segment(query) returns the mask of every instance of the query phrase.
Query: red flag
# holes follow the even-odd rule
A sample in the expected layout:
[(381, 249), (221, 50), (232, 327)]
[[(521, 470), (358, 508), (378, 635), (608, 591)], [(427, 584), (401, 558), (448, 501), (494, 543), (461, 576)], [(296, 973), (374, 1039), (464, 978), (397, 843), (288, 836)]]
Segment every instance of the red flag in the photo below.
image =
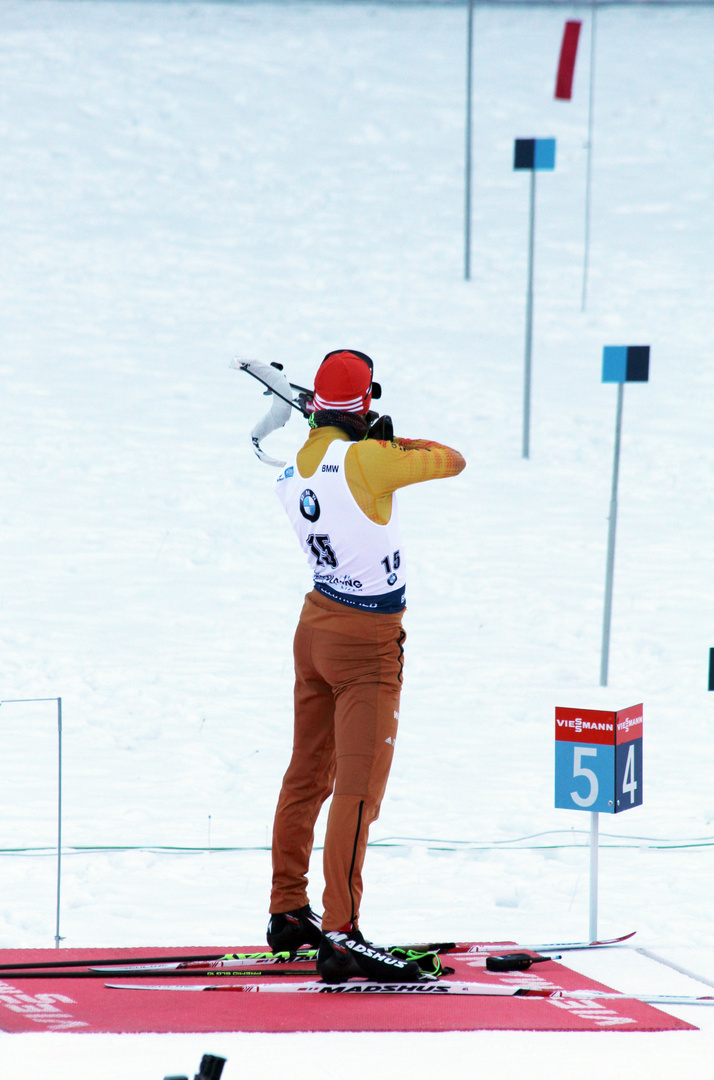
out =
[(558, 68), (555, 92), (555, 99), (571, 100), (572, 95), (572, 86), (576, 56), (581, 25), (581, 21), (566, 21), (564, 31)]

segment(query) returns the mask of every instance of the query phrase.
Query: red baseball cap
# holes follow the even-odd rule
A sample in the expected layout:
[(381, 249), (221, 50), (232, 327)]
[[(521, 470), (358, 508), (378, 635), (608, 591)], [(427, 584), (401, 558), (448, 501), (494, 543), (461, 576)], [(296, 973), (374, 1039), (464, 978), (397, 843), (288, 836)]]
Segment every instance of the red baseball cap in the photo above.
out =
[(314, 391), (314, 405), (317, 410), (328, 410), (332, 409), (363, 414), (369, 412), (373, 391), (372, 380), (373, 364), (370, 358), (362, 353), (349, 350), (337, 350), (326, 355), (315, 376)]

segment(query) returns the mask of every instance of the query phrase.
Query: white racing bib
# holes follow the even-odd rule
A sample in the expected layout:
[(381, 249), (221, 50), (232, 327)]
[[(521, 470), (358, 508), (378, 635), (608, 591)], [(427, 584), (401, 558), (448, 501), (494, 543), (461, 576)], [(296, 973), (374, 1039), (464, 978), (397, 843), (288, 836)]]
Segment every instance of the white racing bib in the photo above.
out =
[(395, 496), (393, 494), (391, 520), (384, 526), (370, 520), (358, 506), (349, 488), (345, 474), (345, 457), (351, 443), (338, 439), (330, 443), (314, 475), (306, 479), (301, 476), (296, 464), (287, 466), (276, 480), (276, 490), (313, 570), (315, 589), (332, 599), (358, 609), (382, 613), (400, 612), (405, 606), (405, 572)]

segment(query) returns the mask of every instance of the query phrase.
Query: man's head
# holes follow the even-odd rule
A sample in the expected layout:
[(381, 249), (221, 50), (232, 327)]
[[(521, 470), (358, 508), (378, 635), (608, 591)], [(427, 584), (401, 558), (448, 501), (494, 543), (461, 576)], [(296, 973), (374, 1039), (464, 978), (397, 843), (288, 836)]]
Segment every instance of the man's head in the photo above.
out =
[(315, 376), (314, 391), (314, 405), (316, 410), (335, 410), (365, 414), (369, 411), (372, 397), (379, 398), (381, 391), (378, 384), (372, 384), (373, 364), (371, 359), (363, 353), (353, 350), (336, 350), (326, 355)]

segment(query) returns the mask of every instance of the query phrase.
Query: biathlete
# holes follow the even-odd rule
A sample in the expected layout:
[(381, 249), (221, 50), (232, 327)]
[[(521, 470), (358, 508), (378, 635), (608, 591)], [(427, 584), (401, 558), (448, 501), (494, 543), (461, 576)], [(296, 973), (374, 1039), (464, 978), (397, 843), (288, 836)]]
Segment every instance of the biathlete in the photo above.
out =
[[(303, 945), (318, 946), (317, 969), (324, 981), (339, 982), (356, 975), (383, 981), (416, 981), (422, 972), (413, 960), (399, 960), (368, 943), (359, 930), (362, 874), (370, 824), (378, 817), (391, 766), (397, 732), (404, 657), (405, 564), (395, 493), (400, 487), (459, 474), (466, 465), (461, 453), (434, 441), (373, 437), (371, 402), (379, 393), (369, 356), (353, 350), (339, 350), (326, 355), (315, 376), (309, 439), (277, 479), (276, 489), (314, 573), (314, 589), (306, 596), (295, 635), (294, 739), (291, 760), (283, 781), (274, 821), (272, 848), (273, 876), (267, 941), (274, 951), (293, 951)], [(322, 920), (310, 907), (306, 886), (314, 829), (321, 806), (331, 796), (323, 855), (325, 883)]]

